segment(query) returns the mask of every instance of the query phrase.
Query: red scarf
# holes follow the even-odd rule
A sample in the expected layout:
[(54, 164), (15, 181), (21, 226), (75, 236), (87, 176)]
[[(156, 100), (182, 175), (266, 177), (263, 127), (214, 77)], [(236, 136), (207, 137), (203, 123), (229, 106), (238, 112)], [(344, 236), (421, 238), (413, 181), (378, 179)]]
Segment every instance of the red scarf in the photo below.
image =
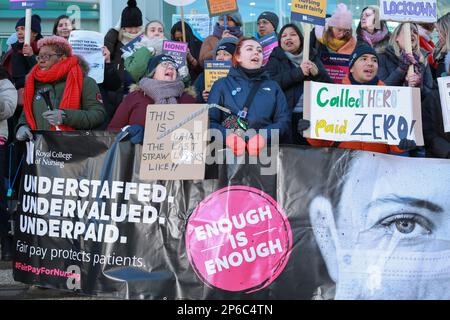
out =
[[(33, 131), (37, 129), (33, 111), (33, 100), (35, 92), (35, 81), (38, 81), (42, 83), (53, 83), (67, 76), (63, 97), (60, 104), (59, 109), (80, 109), (81, 93), (82, 90), (83, 76), (81, 68), (78, 62), (78, 57), (72, 56), (55, 64), (48, 70), (41, 70), (38, 64), (33, 67), (26, 80), (24, 94), (24, 112), (28, 123)], [(59, 128), (64, 131), (70, 131), (75, 129), (68, 126), (60, 125)], [(52, 125), (50, 130), (56, 130)]]

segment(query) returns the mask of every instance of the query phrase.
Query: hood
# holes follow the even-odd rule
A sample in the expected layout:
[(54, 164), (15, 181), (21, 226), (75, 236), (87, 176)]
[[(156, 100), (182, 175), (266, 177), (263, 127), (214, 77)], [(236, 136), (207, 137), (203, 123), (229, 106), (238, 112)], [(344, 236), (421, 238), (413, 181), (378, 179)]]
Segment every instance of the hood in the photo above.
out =
[(78, 57), (78, 64), (80, 65), (83, 75), (83, 76), (87, 76), (89, 72), (89, 65), (86, 60), (83, 57), (79, 56), (75, 56)]

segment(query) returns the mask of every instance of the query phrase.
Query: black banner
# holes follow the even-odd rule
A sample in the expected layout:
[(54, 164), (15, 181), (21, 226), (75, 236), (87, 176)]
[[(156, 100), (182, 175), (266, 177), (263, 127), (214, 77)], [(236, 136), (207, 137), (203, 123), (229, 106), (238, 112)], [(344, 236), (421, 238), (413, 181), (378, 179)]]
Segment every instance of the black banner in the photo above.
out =
[(208, 175), (215, 178), (198, 181), (139, 181), (140, 148), (104, 132), (41, 132), (29, 147), (22, 181), (19, 210), (15, 220), (15, 242), (14, 279), (25, 283), (95, 295), (133, 299), (448, 299), (450, 278), (450, 226), (448, 222), (450, 199), (443, 191), (450, 190), (450, 160), (413, 159), (363, 152), (303, 147), (282, 147), (276, 158), (276, 175), (263, 175), (260, 164), (231, 164), (214, 166)]

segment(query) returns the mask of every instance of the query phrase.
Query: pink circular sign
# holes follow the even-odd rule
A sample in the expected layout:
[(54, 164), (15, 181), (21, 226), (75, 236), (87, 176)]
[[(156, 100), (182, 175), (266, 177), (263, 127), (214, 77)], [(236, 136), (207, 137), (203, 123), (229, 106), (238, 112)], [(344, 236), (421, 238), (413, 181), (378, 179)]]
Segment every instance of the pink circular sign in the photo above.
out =
[(232, 186), (220, 190), (210, 195), (199, 204), (189, 219), (186, 230), (186, 248), (191, 265), (200, 279), (207, 284), (228, 291), (249, 293), (260, 290), (267, 286), (277, 278), (286, 266), (292, 247), (292, 233), (288, 219), (273, 198), (258, 189), (242, 186)]

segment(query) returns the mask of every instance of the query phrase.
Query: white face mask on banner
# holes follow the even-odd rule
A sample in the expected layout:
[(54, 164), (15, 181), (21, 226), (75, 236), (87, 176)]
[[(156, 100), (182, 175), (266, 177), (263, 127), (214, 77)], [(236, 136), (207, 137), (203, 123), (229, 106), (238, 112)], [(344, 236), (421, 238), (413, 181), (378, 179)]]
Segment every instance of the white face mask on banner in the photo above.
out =
[(450, 163), (429, 161), (412, 168), (405, 168), (405, 164), (411, 166), (412, 162), (406, 162), (401, 159), (385, 162), (382, 156), (371, 157), (368, 152), (354, 159), (341, 193), (338, 209), (333, 208), (329, 200), (320, 196), (315, 198), (310, 204), (310, 216), (315, 236), (331, 277), (336, 283), (336, 299), (450, 299), (450, 199), (441, 191), (450, 185)]

